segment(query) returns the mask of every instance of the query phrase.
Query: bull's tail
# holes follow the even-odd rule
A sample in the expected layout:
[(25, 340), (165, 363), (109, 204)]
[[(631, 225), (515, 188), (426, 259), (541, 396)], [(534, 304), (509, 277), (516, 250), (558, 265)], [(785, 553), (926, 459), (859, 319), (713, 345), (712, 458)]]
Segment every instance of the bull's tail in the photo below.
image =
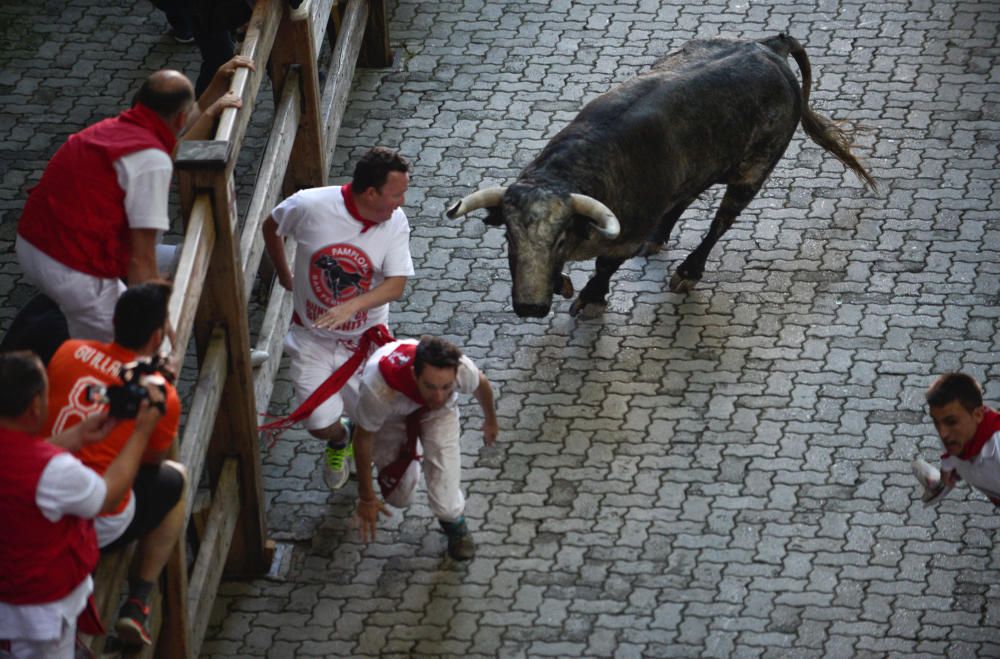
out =
[(877, 189), (876, 181), (851, 151), (853, 135), (859, 130), (841, 122), (836, 122), (812, 110), (809, 104), (812, 79), (810, 63), (804, 48), (796, 39), (784, 34), (773, 37), (759, 42), (783, 57), (791, 54), (799, 67), (802, 79), (801, 92), (803, 105), (801, 123), (807, 135), (817, 144), (832, 154), (853, 171), (872, 191)]

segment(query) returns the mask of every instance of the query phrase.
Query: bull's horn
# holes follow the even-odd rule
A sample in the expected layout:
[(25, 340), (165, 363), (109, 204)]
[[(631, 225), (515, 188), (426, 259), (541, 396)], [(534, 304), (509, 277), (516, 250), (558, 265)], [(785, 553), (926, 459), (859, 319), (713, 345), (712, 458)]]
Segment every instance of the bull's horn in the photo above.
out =
[(593, 226), (607, 238), (616, 238), (620, 232), (620, 225), (619, 221), (612, 211), (601, 202), (587, 195), (572, 193), (570, 197), (572, 210), (577, 213), (593, 219)]
[(460, 217), (470, 212), (483, 208), (488, 208), (498, 206), (507, 188), (503, 186), (495, 186), (477, 191), (467, 196), (446, 211), (446, 215), (450, 218)]

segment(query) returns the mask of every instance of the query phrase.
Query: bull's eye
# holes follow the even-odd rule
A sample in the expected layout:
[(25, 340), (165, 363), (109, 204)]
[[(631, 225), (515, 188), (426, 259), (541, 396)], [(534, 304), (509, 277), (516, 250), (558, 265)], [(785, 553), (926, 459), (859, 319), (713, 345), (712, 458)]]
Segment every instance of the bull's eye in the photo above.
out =
[(566, 241), (566, 235), (562, 234), (557, 240), (555, 245), (554, 250), (558, 252), (564, 248)]

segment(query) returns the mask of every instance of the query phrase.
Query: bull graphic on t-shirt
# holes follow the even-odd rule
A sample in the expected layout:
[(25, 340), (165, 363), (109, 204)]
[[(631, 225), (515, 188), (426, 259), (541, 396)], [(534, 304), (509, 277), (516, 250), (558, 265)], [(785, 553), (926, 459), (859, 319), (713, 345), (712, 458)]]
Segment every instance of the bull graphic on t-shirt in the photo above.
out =
[(363, 278), (362, 274), (349, 272), (343, 269), (336, 259), (326, 253), (315, 260), (314, 265), (322, 271), (325, 282), (328, 288), (332, 291), (335, 298), (340, 298), (343, 292), (352, 288), (360, 285)]

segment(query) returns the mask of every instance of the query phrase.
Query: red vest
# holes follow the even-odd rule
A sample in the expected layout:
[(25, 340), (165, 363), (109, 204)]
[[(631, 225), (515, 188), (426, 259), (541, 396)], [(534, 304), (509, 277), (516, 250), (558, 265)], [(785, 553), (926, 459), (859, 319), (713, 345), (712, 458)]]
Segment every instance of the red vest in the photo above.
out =
[(72, 135), (57, 151), (47, 166), (38, 185), (31, 189), (18, 226), (18, 234), (45, 254), (72, 269), (97, 277), (114, 278), (127, 276), (130, 257), (130, 232), (124, 208), (125, 193), (119, 185), (113, 163), (123, 156), (142, 150), (153, 148), (172, 154), (177, 139), (168, 125), (153, 111), (142, 105), (137, 105), (115, 117), (104, 120)]
[(99, 553), (92, 521), (66, 515), (54, 524), (44, 517), (35, 502), (37, 485), (45, 467), (53, 457), (63, 452), (40, 437), (0, 428), (0, 501), (0, 525), (5, 537), (0, 543), (0, 601), (16, 605), (39, 604), (57, 601), (72, 592), (97, 565)]

